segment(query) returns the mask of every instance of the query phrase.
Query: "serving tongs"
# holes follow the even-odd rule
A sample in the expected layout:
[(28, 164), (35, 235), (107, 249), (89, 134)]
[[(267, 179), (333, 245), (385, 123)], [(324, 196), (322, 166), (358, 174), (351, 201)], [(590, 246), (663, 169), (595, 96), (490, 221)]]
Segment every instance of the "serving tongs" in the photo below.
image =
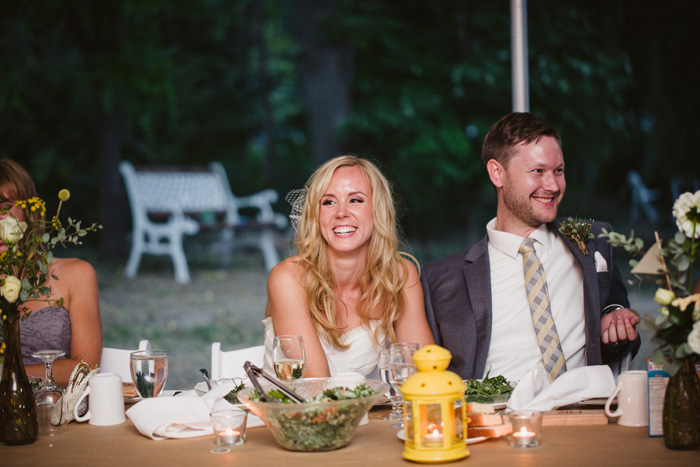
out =
[(261, 395), (261, 400), (268, 402), (275, 402), (276, 400), (268, 395), (262, 387), (258, 380), (258, 376), (263, 378), (272, 384), (286, 396), (290, 399), (297, 403), (304, 403), (305, 399), (297, 394), (285, 385), (281, 383), (275, 378), (269, 375), (260, 368), (254, 365), (250, 361), (246, 361), (244, 365), (244, 369), (252, 384)]

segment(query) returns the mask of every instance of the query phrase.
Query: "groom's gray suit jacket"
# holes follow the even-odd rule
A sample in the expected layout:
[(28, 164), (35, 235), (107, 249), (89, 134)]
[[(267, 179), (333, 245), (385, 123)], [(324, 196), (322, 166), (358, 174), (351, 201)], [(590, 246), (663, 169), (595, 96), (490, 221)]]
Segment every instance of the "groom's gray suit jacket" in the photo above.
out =
[[(466, 379), (483, 377), (490, 344), (492, 328), (492, 304), (488, 238), (486, 236), (471, 247), (430, 263), (423, 268), (421, 275), (428, 321), (437, 344), (447, 348), (453, 354), (449, 369)], [(611, 231), (611, 227), (608, 223), (593, 222), (593, 233), (596, 237), (586, 243), (589, 254), (584, 256), (576, 244), (566, 239), (564, 241), (583, 272), (585, 333), (587, 365), (612, 364), (628, 352), (636, 353), (640, 344), (639, 337), (628, 345), (620, 344), (616, 350), (601, 343), (601, 316), (603, 308), (611, 303), (629, 307), (626, 288), (614, 261), (613, 248), (605, 239), (597, 238), (602, 228)], [(607, 271), (597, 273), (594, 255), (597, 250), (607, 262)], [(547, 227), (561, 236), (552, 222)], [(513, 292), (524, 293), (524, 288)], [(560, 224), (561, 219), (557, 219), (556, 225)]]

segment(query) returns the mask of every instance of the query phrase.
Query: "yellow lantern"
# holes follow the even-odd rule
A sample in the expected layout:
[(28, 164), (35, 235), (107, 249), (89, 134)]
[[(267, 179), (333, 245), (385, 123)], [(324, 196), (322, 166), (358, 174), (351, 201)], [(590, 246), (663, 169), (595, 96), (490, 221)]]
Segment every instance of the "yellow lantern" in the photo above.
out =
[(413, 359), (419, 371), (409, 377), (401, 387), (404, 400), (405, 446), (403, 457), (412, 461), (430, 463), (454, 461), (469, 456), (469, 451), (466, 445), (467, 430), (466, 405), (464, 397), (466, 386), (458, 375), (446, 370), (451, 360), (451, 353), (445, 348), (435, 345), (428, 345), (415, 352)]

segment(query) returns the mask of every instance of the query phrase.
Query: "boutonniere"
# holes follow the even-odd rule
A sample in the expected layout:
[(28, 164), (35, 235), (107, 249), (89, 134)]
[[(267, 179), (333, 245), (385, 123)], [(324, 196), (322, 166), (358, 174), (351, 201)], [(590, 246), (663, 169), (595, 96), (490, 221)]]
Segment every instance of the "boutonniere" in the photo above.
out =
[(594, 238), (592, 231), (592, 219), (584, 220), (570, 217), (561, 223), (559, 230), (565, 238), (575, 243), (584, 255), (588, 255), (588, 251), (585, 245), (586, 242)]

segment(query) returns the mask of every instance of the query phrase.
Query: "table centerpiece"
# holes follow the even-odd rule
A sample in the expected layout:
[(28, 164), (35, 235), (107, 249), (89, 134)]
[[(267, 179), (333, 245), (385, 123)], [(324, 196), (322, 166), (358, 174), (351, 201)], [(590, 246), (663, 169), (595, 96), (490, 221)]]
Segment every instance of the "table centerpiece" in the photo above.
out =
[(663, 421), (665, 445), (671, 449), (697, 449), (700, 445), (700, 381), (694, 365), (700, 354), (700, 293), (693, 286), (693, 267), (700, 255), (700, 191), (693, 193), (688, 192), (680, 195), (673, 205), (673, 213), (678, 230), (672, 238), (663, 242), (656, 233), (656, 242), (645, 252), (643, 239), (634, 237), (634, 232), (627, 237), (616, 232), (604, 232), (600, 237), (607, 237), (610, 243), (617, 247), (623, 247), (632, 257), (630, 263), (633, 273), (641, 280), (648, 280), (660, 286), (655, 294), (655, 301), (661, 305), (660, 313), (655, 317), (645, 316), (642, 325), (654, 332), (653, 340), (657, 345), (651, 361), (662, 365), (671, 375), (664, 398)]
[(44, 201), (38, 197), (3, 203), (0, 207), (0, 302), (4, 350), (4, 359), (0, 384), (0, 445), (20, 445), (35, 442), (37, 435), (37, 421), (33, 390), (27, 377), (22, 359), (19, 320), (26, 318), (28, 309), (22, 304), (31, 301), (46, 301), (61, 306), (64, 299), (48, 300), (51, 291), (47, 284), (53, 255), (52, 251), (56, 246), (79, 245), (83, 236), (101, 227), (96, 224), (86, 227), (81, 227), (81, 222), (68, 218), (68, 225), (64, 227), (58, 216), (63, 202), (69, 200), (70, 192), (64, 189), (59, 192), (59, 203), (56, 215), (49, 221), (44, 218), (46, 209)]

